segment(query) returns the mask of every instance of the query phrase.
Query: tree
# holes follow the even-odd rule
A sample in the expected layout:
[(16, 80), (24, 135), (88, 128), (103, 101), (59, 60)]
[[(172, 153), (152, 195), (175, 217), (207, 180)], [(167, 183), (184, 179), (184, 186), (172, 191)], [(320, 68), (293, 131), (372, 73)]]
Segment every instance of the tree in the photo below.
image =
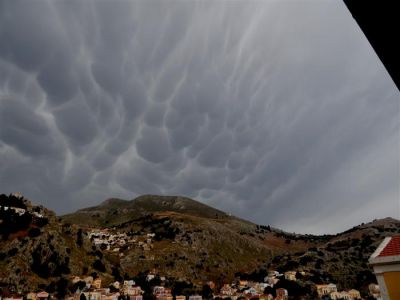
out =
[(159, 275), (157, 274), (154, 278), (150, 280), (149, 284), (153, 287), (153, 286), (157, 286), (161, 285), (161, 279)]
[(77, 232), (77, 239), (76, 244), (80, 247), (81, 247), (83, 243), (82, 230), (83, 229), (79, 229)]
[(284, 279), (280, 279), (278, 283), (273, 287), (278, 288), (283, 288), (287, 290), (288, 290), (289, 295), (294, 296), (296, 300), (303, 296), (310, 294), (311, 292), (310, 288), (299, 285), (296, 281), (292, 281)]
[(79, 289), (81, 292), (86, 286), (86, 282), (81, 280), (72, 285), (72, 287), (70, 287), (70, 291), (73, 293), (74, 293)]
[(204, 299), (212, 299), (213, 297), (213, 291), (210, 286), (206, 284), (207, 285), (203, 285), (201, 294)]
[(116, 266), (112, 268), (112, 275), (116, 281), (122, 281), (123, 279), (121, 275), (120, 276), (119, 268)]
[(59, 299), (64, 299), (67, 293), (68, 280), (62, 277), (57, 283), (56, 286), (56, 297)]
[(31, 239), (32, 238), (38, 237), (41, 233), (40, 229), (35, 227), (34, 227), (30, 229), (29, 228), (28, 235)]
[(295, 274), (296, 279), (297, 279), (300, 280), (298, 279), (302, 280), (304, 276), (299, 272), (296, 272), (296, 276)]
[(267, 286), (264, 290), (264, 294), (266, 295), (271, 294), (275, 299), (276, 295), (276, 290), (270, 286)]
[(93, 268), (101, 272), (106, 272), (106, 269), (104, 265), (101, 260), (97, 259), (93, 264)]
[(187, 291), (191, 291), (193, 289), (193, 285), (191, 282), (181, 281), (176, 281), (174, 282), (173, 283), (172, 292), (174, 296), (178, 295), (182, 295), (182, 294), (186, 295), (191, 293)]

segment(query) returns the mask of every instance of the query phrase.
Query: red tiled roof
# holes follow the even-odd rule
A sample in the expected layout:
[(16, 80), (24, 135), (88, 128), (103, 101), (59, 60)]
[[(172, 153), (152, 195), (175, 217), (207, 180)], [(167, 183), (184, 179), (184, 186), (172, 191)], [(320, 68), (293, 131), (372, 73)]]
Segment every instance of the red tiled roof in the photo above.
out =
[(400, 236), (393, 236), (383, 250), (379, 253), (378, 257), (389, 256), (393, 256), (400, 255)]
[(39, 292), (36, 296), (40, 298), (46, 298), (50, 295), (46, 292), (42, 291), (43, 292)]

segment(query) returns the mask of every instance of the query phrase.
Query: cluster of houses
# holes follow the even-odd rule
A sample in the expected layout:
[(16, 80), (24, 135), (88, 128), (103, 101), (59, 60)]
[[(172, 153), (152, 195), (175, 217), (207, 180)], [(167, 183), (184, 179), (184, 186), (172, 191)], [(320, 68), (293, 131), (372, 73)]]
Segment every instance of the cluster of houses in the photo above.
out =
[(214, 298), (223, 298), (221, 299), (229, 298), (233, 300), (242, 299), (249, 299), (272, 300), (288, 300), (288, 290), (281, 288), (276, 289), (276, 298), (271, 294), (264, 294), (265, 287), (270, 285), (265, 283), (251, 282), (244, 281), (240, 281), (239, 287), (237, 286), (226, 284), (220, 290), (219, 294), (215, 295)]
[(68, 300), (84, 300), (82, 299), (91, 300), (116, 300), (120, 298), (120, 296), (124, 296), (124, 299), (131, 300), (143, 300), (143, 293), (142, 289), (138, 286), (136, 286), (134, 280), (126, 280), (122, 282), (117, 281), (112, 284), (108, 288), (102, 287), (102, 280), (99, 278), (93, 278), (92, 276), (88, 276), (83, 278), (76, 276), (72, 278), (72, 283), (75, 284), (82, 282), (84, 283), (81, 289), (79, 287), (76, 291), (75, 294), (65, 299)]
[[(102, 280), (99, 278), (93, 278), (92, 276), (82, 277), (75, 276), (71, 279), (73, 284), (81, 283), (73, 295), (65, 298), (67, 300), (120, 300), (122, 295), (124, 300), (143, 300), (143, 290), (138, 286), (136, 286), (134, 280), (128, 280), (121, 283), (117, 281), (108, 287), (106, 288), (102, 287)], [(57, 299), (52, 295), (44, 291), (37, 293), (29, 293), (25, 296), (20, 296), (2, 297), (0, 294), (0, 300), (44, 300)]]
[(378, 300), (382, 300), (381, 295), (380, 288), (378, 284), (371, 283), (368, 287), (369, 289), (369, 295), (373, 298)]
[[(4, 206), (0, 206), (0, 209), (3, 209), (5, 211), (12, 211), (14, 213), (19, 214), (17, 215), (21, 216), (25, 214), (27, 210), (23, 208), (15, 207)], [(32, 214), (37, 218), (43, 218), (43, 215), (37, 212), (33, 211), (32, 212), (28, 212)]]
[[(241, 280), (237, 283), (225, 284), (214, 298), (229, 298), (233, 300), (242, 299), (278, 300), (287, 300), (289, 296), (288, 291), (283, 288), (276, 288), (276, 298), (271, 294), (265, 294), (265, 290), (268, 286), (272, 288), (283, 278), (292, 281), (296, 281), (297, 279), (296, 274), (299, 273), (304, 276), (305, 272), (289, 271), (282, 274), (276, 271), (270, 271), (264, 279), (264, 283)], [(359, 291), (354, 289), (346, 291), (338, 291), (337, 286), (332, 283), (327, 284), (323, 284), (315, 286), (319, 299), (339, 300), (353, 300), (362, 299)], [(380, 300), (380, 293), (379, 286), (375, 284), (369, 284), (369, 293), (372, 298)]]
[[(156, 300), (173, 300), (172, 290), (163, 286), (155, 286), (153, 289), (153, 295)], [(202, 296), (198, 295), (191, 295), (187, 298), (186, 296), (182, 295), (176, 295), (175, 298), (177, 300), (202, 300)]]
[[(7, 211), (9, 210), (14, 212), (21, 216), (22, 215), (26, 212), (26, 209), (18, 207), (8, 206), (0, 205), (0, 209), (4, 209), (2, 210)], [(22, 199), (23, 197), (21, 193), (19, 192), (15, 192), (10, 195), (13, 196), (19, 199)]]
[(0, 300), (25, 300), (23, 299), (32, 300), (48, 300), (50, 295), (46, 292), (44, 291), (42, 291), (38, 293), (32, 293), (34, 292), (29, 293), (24, 297), (20, 296), (6, 297), (2, 298), (0, 295)]
[[(128, 236), (126, 233), (112, 232), (108, 229), (93, 229), (88, 232), (88, 236), (94, 245), (99, 246), (106, 250), (114, 252), (121, 252), (121, 248), (125, 246), (129, 248), (132, 246), (136, 246), (141, 248), (142, 250), (147, 251), (151, 250), (153, 247), (153, 239), (156, 235), (153, 233), (148, 233), (144, 236), (139, 238), (135, 237)], [(120, 253), (121, 257), (124, 254)]]
[(287, 290), (283, 288), (276, 289), (276, 298), (271, 294), (265, 294), (264, 292), (267, 287), (273, 288), (275, 284), (279, 283), (280, 278), (284, 278), (288, 280), (296, 280), (295, 276), (296, 272), (292, 271), (281, 274), (276, 271), (270, 271), (266, 277), (264, 278), (264, 282), (254, 282), (245, 280), (241, 280), (235, 283), (229, 284), (224, 284), (222, 288), (220, 289), (219, 294), (215, 295), (214, 298), (229, 298), (233, 300), (240, 299), (249, 299), (272, 300), (287, 300), (289, 295)]
[[(84, 278), (74, 277), (72, 281), (73, 283), (77, 283), (81, 281), (85, 281), (85, 286), (80, 290), (78, 289), (73, 296), (66, 299), (69, 300), (116, 300), (120, 299), (129, 300), (143, 300), (143, 291), (140, 286), (136, 286), (134, 280), (126, 280), (122, 282), (117, 281), (111, 284), (109, 288), (103, 288), (101, 285), (101, 279), (99, 278), (94, 279), (90, 276)], [(156, 300), (173, 300), (172, 290), (163, 286), (155, 286), (153, 289), (153, 298)], [(174, 297), (177, 300), (203, 300), (201, 296), (195, 295), (190, 296), (186, 299), (186, 296), (180, 295)], [(153, 278), (154, 274), (149, 274), (147, 277), (147, 281), (149, 281)]]
[(346, 291), (338, 291), (337, 286), (332, 283), (328, 283), (330, 284), (326, 284), (316, 285), (317, 291), (318, 294), (321, 299), (326, 299), (337, 300), (341, 299), (346, 300), (351, 300), (362, 299), (359, 291), (354, 289), (353, 289)]
[[(288, 300), (289, 294), (287, 290), (283, 288), (279, 288), (275, 289), (275, 296), (270, 293), (265, 293), (267, 287), (273, 288), (282, 278), (295, 281), (297, 271), (291, 271), (281, 274), (276, 271), (272, 271), (264, 278), (264, 282), (256, 282), (244, 280), (240, 280), (230, 284), (224, 284), (218, 292), (212, 296), (215, 299), (248, 300)], [(75, 276), (70, 279), (77, 288), (74, 294), (66, 298), (68, 300), (117, 300), (121, 299), (128, 300), (143, 300), (143, 291), (140, 286), (136, 285), (134, 280), (126, 280), (122, 282), (116, 281), (107, 287), (103, 287), (101, 278), (94, 278), (90, 276), (83, 277)], [(338, 291), (337, 286), (332, 283), (327, 284), (315, 285), (319, 298), (323, 300), (353, 300), (362, 299), (360, 292), (354, 289), (347, 291)], [(174, 297), (171, 289), (164, 286), (154, 286), (153, 291), (153, 300), (186, 300), (202, 300), (202, 296), (194, 295), (187, 297), (183, 295), (176, 295)], [(23, 297), (14, 297), (2, 298), (0, 295), (0, 300), (47, 300), (55, 298), (43, 291), (38, 293), (30, 293)], [(380, 296), (379, 286), (375, 284), (370, 284), (369, 289), (370, 295), (376, 299), (381, 299)], [(156, 276), (151, 273), (147, 275), (146, 280), (150, 281)], [(207, 283), (213, 291), (215, 289), (215, 285), (212, 281)], [(165, 277), (160, 277), (161, 282), (165, 281)]]
[[(9, 211), (17, 214), (20, 216), (24, 215), (27, 211), (27, 209), (19, 207), (16, 207), (12, 206), (12, 202), (11, 205), (0, 205), (0, 209), (4, 210), (5, 211)], [(13, 196), (19, 199), (24, 199), (23, 195), (19, 192), (10, 193), (12, 194), (10, 195)], [(44, 216), (38, 212), (29, 210), (29, 213), (33, 214), (35, 217), (39, 218), (43, 218)]]

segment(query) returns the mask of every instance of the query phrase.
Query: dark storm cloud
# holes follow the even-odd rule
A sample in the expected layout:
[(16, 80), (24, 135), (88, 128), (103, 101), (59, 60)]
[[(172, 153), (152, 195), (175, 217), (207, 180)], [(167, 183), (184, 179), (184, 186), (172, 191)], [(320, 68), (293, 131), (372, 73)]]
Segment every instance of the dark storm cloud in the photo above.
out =
[(293, 231), (308, 232), (334, 232), (374, 218), (388, 216), (399, 217), (399, 94), (390, 78), (342, 2), (198, 1), (116, 1), (36, 1), (29, 3), (14, 0), (0, 2), (0, 192), (21, 191), (29, 197), (61, 213), (98, 203), (109, 196), (130, 198), (143, 193), (174, 194), (186, 195), (258, 223), (269, 224)]

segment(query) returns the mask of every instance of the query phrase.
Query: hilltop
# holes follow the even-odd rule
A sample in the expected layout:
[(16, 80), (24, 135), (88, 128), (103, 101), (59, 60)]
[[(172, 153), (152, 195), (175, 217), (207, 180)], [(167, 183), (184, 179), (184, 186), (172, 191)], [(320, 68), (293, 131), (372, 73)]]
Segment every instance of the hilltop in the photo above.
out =
[(142, 195), (130, 201), (115, 198), (111, 198), (106, 200), (97, 206), (81, 209), (74, 213), (63, 216), (64, 221), (82, 225), (97, 226), (110, 226), (142, 217), (152, 213), (169, 212), (173, 212), (205, 218), (220, 218), (227, 217), (227, 214), (221, 211), (186, 197), (172, 196)]

